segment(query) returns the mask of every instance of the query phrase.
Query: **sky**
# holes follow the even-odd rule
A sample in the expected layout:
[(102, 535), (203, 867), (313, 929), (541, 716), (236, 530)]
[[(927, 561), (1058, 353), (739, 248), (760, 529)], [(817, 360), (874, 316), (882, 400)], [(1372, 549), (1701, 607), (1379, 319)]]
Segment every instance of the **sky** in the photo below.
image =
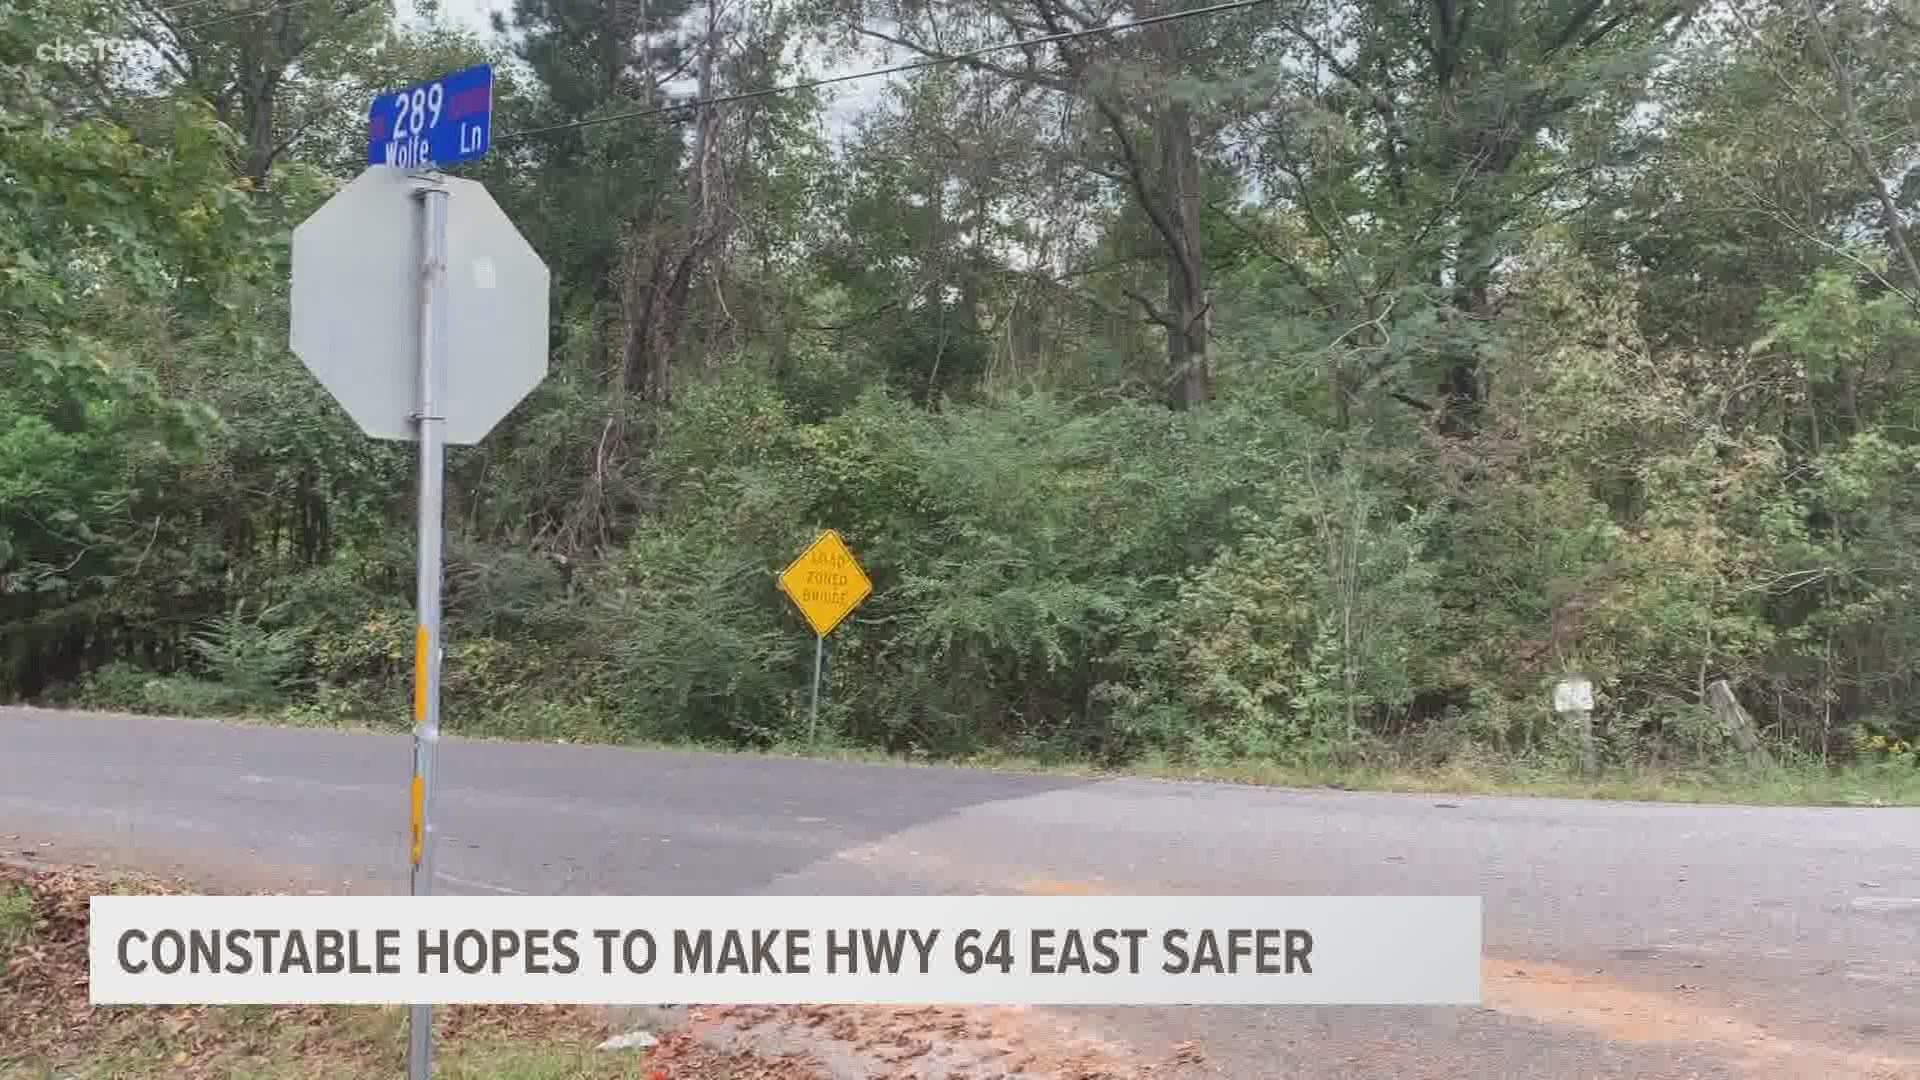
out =
[[(856, 116), (877, 101), (887, 85), (900, 77), (891, 76), (853, 82), (825, 88), (819, 92), (830, 104), (825, 119), (829, 136), (837, 141), (850, 133), (852, 122)], [(510, 14), (513, 0), (440, 0), (440, 9), (446, 21), (471, 28), (483, 36), (491, 37), (491, 17), (492, 13)], [(891, 61), (876, 53), (866, 57), (832, 66), (807, 65), (807, 70), (795, 72), (791, 79), (826, 77), (850, 73), (864, 68), (884, 66)], [(395, 0), (402, 21), (412, 21), (417, 18), (412, 0)]]
[[(490, 14), (495, 11), (508, 13), (512, 0), (442, 0), (441, 9), (449, 20), (467, 25), (483, 33), (488, 31), (490, 24)], [(399, 0), (398, 6), (403, 18), (410, 18), (415, 10), (410, 0)]]

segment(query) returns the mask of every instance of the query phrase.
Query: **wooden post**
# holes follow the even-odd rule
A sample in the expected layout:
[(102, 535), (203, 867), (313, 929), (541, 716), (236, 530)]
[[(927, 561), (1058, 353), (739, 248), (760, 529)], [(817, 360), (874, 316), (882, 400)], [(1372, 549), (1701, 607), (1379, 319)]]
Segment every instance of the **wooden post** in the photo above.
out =
[(1726, 680), (1720, 678), (1707, 686), (1707, 702), (1715, 718), (1726, 732), (1736, 747), (1747, 759), (1749, 765), (1756, 767), (1770, 767), (1772, 760), (1750, 716), (1740, 703)]

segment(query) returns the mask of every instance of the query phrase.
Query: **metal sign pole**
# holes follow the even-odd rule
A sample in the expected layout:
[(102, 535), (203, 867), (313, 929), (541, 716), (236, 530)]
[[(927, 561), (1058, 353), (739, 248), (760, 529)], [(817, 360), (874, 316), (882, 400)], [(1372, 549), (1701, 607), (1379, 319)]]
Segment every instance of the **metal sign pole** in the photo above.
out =
[(824, 644), (824, 635), (816, 634), (816, 653), (813, 671), (812, 700), (810, 717), (809, 740), (810, 744), (817, 743), (817, 730)]
[[(484, 158), (490, 145), (494, 72), (483, 64), (375, 96), (367, 111), (367, 169), (293, 229), (288, 334), (291, 349), (365, 434), (378, 439), (418, 441), (418, 524), (413, 763), (411, 783), (411, 895), (431, 896), (435, 880), (434, 760), (439, 739), (443, 655), (442, 601), (445, 446), (476, 444), (545, 377), (548, 368), (550, 271), (478, 181), (442, 175), (447, 165)], [(409, 1009), (408, 1055), (410, 1080), (430, 1080), (432, 1040), (430, 1005)], [(449, 386), (448, 357), (458, 353), (463, 374)], [(460, 256), (460, 274), (449, 274), (449, 239)]]
[(809, 743), (817, 742), (819, 706), (823, 677), (824, 643), (826, 637), (872, 592), (872, 585), (837, 532), (828, 528), (778, 576), (777, 585), (796, 606), (817, 635), (809, 726)]
[[(415, 195), (421, 205), (423, 252), (419, 282), (419, 407), (415, 416), (419, 447), (417, 613), (414, 703), (414, 768), (412, 784), (412, 896), (432, 894), (434, 834), (431, 822), (432, 764), (439, 735), (439, 695), (442, 652), (441, 635), (442, 521), (445, 417), (441, 414), (446, 366), (446, 254), (448, 189), (428, 178)], [(431, 1073), (431, 1006), (423, 1004), (409, 1007), (409, 1080), (429, 1080)]]

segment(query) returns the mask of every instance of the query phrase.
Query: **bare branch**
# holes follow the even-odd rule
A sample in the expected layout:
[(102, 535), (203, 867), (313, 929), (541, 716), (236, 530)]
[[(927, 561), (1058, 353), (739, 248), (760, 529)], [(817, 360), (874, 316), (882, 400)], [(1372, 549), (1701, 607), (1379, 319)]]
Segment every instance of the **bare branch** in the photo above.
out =
[(1228, 226), (1254, 246), (1262, 255), (1286, 269), (1299, 285), (1329, 310), (1339, 307), (1319, 283), (1314, 281), (1297, 260), (1272, 249), (1258, 231), (1243, 223), (1229, 210), (1216, 203), (1209, 203), (1208, 208), (1216, 213)]
[(1840, 133), (1864, 178), (1869, 180), (1883, 213), (1890, 241), (1901, 258), (1916, 287), (1920, 287), (1920, 263), (1909, 245), (1903, 221), (1866, 144), (1857, 131), (1857, 110), (1852, 91), (1851, 76), (1831, 48), (1814, 0), (1808, 0), (1809, 25), (1811, 37), (1833, 78), (1840, 100)]
[(1172, 254), (1179, 261), (1195, 295), (1199, 292), (1199, 270), (1165, 210), (1156, 200), (1146, 182), (1146, 168), (1131, 137), (1127, 132), (1124, 118), (1105, 98), (1095, 95), (1092, 101), (1108, 122), (1127, 168), (1127, 174), (1138, 203)]
[[(1069, 82), (1058, 77), (1041, 71), (1030, 64), (1026, 69), (1012, 68), (976, 57), (969, 57), (959, 60), (963, 65), (1006, 78), (1027, 82), (1065, 92), (1070, 89)], [(856, 29), (859, 34), (893, 44), (930, 58), (944, 57), (949, 54), (915, 42), (863, 26)]]
[(1757, 203), (1760, 207), (1726, 207), (1726, 212), (1742, 214), (1757, 214), (1775, 222), (1805, 241), (1819, 247), (1830, 254), (1852, 264), (1888, 291), (1916, 307), (1920, 307), (1920, 299), (1888, 280), (1881, 271), (1855, 254), (1835, 244), (1806, 227), (1758, 191), (1744, 185), (1735, 177), (1727, 175), (1726, 179), (1739, 191)]
[[(1604, 0), (1583, 0), (1570, 14), (1544, 52), (1544, 57), (1551, 58), (1568, 45), (1596, 15)], [(1615, 23), (1638, 9), (1636, 4), (1615, 17)]]
[(1386, 321), (1398, 299), (1394, 298), (1389, 301), (1378, 315), (1358, 323), (1344, 332), (1327, 346), (1330, 350), (1339, 346), (1349, 337), (1361, 330), (1371, 326), (1378, 330), (1386, 344), (1390, 348), (1391, 338), (1386, 328)]
[(1164, 313), (1153, 303), (1151, 299), (1131, 288), (1122, 288), (1123, 295), (1139, 304), (1146, 313), (1148, 321), (1158, 324), (1170, 330), (1176, 329), (1176, 325), (1173, 319)]

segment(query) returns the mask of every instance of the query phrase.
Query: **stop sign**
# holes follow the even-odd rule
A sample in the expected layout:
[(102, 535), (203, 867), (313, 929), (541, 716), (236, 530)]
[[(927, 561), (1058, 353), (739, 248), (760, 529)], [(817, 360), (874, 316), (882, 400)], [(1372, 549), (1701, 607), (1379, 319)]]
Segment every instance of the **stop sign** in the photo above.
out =
[[(413, 441), (418, 403), (420, 276), (424, 253), (414, 191), (422, 182), (400, 168), (371, 166), (293, 230), (290, 347), (368, 436)], [(477, 443), (545, 377), (548, 355), (549, 270), (479, 182), (442, 176), (447, 195), (446, 366), (438, 403), (448, 444)]]

